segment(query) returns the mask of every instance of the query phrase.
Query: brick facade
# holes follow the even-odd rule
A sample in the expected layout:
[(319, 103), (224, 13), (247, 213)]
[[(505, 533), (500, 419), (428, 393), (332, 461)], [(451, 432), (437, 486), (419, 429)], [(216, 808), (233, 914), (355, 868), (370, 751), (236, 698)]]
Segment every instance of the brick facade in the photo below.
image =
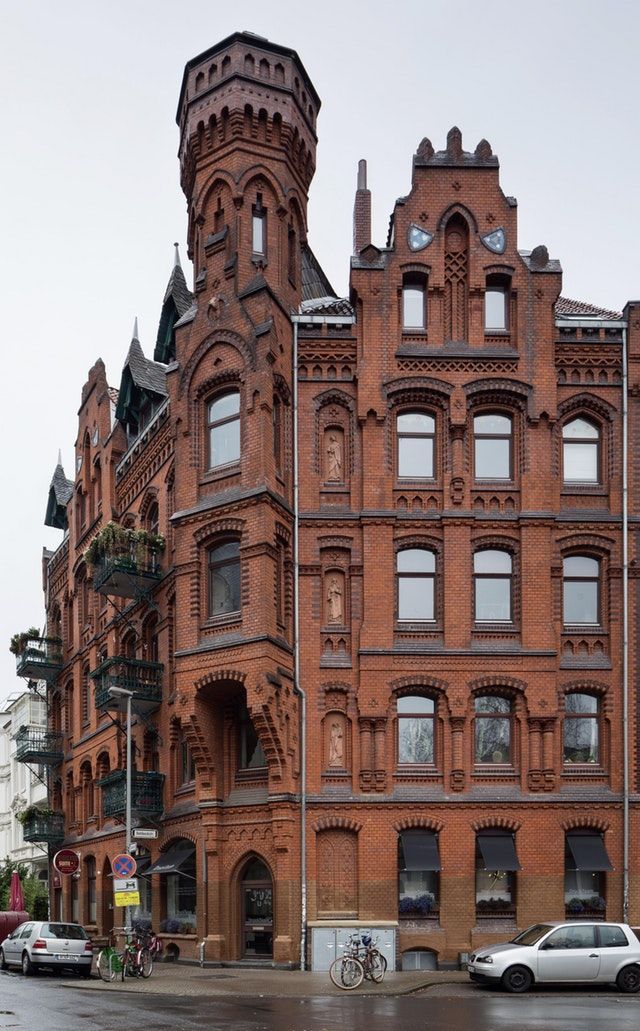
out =
[[(47, 519), (69, 529), (56, 553), (44, 556), (49, 635), (63, 638), (62, 668), (50, 685), (52, 729), (65, 733), (64, 760), (51, 770), (51, 808), (65, 812), (65, 843), (82, 854), (82, 876), (54, 887), (54, 912), (106, 931), (114, 921), (110, 861), (125, 845), (121, 822), (96, 782), (124, 766), (123, 714), (96, 702), (104, 661), (123, 656), (116, 679), (136, 675), (134, 692), (145, 693), (155, 663), (161, 663), (161, 704), (134, 700), (135, 770), (164, 775), (162, 806), (146, 813), (141, 799), (135, 822), (160, 830), (149, 851), (152, 864), (177, 845), (193, 854), (170, 874), (153, 873), (145, 907), (175, 953), (191, 959), (204, 939), (208, 961), (270, 956), (279, 964), (300, 961), (300, 696), (295, 684), (294, 609), (299, 582), (300, 685), (306, 696), (307, 918), (313, 928), (356, 922), (397, 928), (397, 952), (430, 949), (441, 963), (536, 920), (585, 910), (619, 920), (623, 907), (622, 618), (622, 347), (628, 327), (631, 453), (635, 457), (640, 351), (638, 305), (629, 303), (623, 316), (560, 299), (561, 268), (544, 249), (518, 250), (516, 202), (500, 188), (498, 162), (486, 140), (467, 153), (455, 128), (442, 152), (423, 139), (414, 157), (411, 193), (396, 202), (387, 247), (372, 245), (366, 169), (359, 169), (349, 300), (336, 298), (307, 245), (306, 206), (315, 164), (317, 95), (294, 51), (239, 33), (187, 63), (179, 104), (181, 178), (188, 205), (193, 294), (176, 265), (165, 294), (154, 362), (144, 357), (135, 332), (118, 394), (108, 387), (102, 362), (96, 362), (81, 395), (75, 480), (54, 476)], [(85, 549), (107, 522), (163, 534), (145, 586), (125, 570), (124, 596), (94, 589)], [(606, 849), (613, 870), (565, 879), (565, 839), (576, 832)], [(294, 334), (298, 348), (299, 578), (295, 568), (294, 423)], [(493, 872), (480, 846), (489, 836), (517, 854), (518, 871)], [(630, 533), (631, 686), (635, 684), (635, 537)], [(629, 919), (640, 922), (639, 870), (631, 848)], [(408, 854), (436, 844), (440, 871), (421, 868)], [(638, 834), (636, 746), (632, 747), (631, 840)], [(631, 512), (638, 511), (638, 470), (629, 462)], [(629, 741), (636, 742), (636, 700), (631, 693)], [(269, 877), (273, 885), (272, 929), (268, 917)]]

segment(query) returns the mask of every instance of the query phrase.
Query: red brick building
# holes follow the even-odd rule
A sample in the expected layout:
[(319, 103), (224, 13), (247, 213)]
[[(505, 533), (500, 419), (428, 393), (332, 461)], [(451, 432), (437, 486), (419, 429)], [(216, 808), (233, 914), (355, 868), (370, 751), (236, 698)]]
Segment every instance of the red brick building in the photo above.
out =
[[(561, 298), (561, 268), (543, 246), (519, 250), (516, 200), (501, 191), (497, 159), (486, 140), (467, 152), (455, 128), (439, 152), (424, 138), (413, 158), (412, 191), (394, 205), (386, 247), (373, 245), (365, 163), (359, 168), (349, 298), (337, 298), (307, 242), (307, 197), (314, 170), (319, 98), (294, 50), (238, 33), (186, 64), (178, 110), (182, 185), (188, 201), (192, 290), (176, 260), (163, 301), (154, 358), (145, 357), (135, 330), (118, 391), (109, 388), (101, 360), (92, 368), (82, 393), (73, 481), (57, 467), (45, 521), (66, 531), (59, 549), (44, 558), (49, 643), (27, 643), (18, 670), (50, 681), (51, 729), (45, 745), (24, 735), (23, 759), (51, 765), (51, 812), (33, 817), (32, 839), (75, 848), (81, 856), (81, 876), (53, 881), (53, 911), (104, 931), (123, 918), (112, 910), (111, 859), (125, 848), (123, 698), (109, 693), (113, 685), (134, 692), (133, 825), (159, 830), (158, 840), (139, 842), (142, 899), (136, 915), (163, 931), (173, 954), (216, 961), (263, 959), (298, 964), (304, 936), (308, 961), (325, 966), (346, 927), (377, 927), (390, 956), (405, 966), (456, 963), (458, 954), (535, 921), (569, 914), (640, 920), (637, 838), (635, 519), (625, 532), (624, 454), (637, 455), (640, 337), (638, 303), (619, 314)], [(629, 510), (638, 510), (638, 463), (628, 461)], [(626, 597), (631, 646), (625, 672)]]

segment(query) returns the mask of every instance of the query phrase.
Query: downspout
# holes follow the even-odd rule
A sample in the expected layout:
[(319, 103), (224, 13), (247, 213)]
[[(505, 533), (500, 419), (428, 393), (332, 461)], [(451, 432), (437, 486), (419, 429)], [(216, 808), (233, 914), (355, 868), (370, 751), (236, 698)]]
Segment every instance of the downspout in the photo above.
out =
[(629, 570), (628, 537), (628, 363), (626, 326), (622, 330), (622, 532), (622, 566), (623, 615), (622, 670), (623, 716), (622, 720), (623, 746), (623, 921), (628, 924), (629, 912), (629, 860), (630, 842), (629, 837), (630, 753), (628, 736), (629, 732), (629, 617), (628, 574)]

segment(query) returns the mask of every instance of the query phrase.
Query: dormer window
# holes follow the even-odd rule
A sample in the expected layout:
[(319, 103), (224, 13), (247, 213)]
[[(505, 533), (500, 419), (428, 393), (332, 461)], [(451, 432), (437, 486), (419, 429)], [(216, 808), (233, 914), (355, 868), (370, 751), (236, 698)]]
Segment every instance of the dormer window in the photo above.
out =
[(426, 292), (427, 280), (425, 275), (420, 273), (408, 273), (403, 276), (402, 291), (402, 325), (404, 330), (425, 330), (427, 323), (426, 300)]
[(252, 251), (254, 255), (262, 255), (266, 254), (266, 210), (262, 204), (262, 195), (258, 193), (256, 203), (253, 207), (252, 212)]

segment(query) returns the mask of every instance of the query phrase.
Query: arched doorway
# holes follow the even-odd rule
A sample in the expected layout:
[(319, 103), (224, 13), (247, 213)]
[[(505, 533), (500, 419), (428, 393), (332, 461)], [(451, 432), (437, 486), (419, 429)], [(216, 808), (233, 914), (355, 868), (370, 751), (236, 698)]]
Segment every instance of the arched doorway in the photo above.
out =
[(270, 873), (265, 863), (255, 856), (245, 865), (240, 882), (241, 898), (241, 925), (242, 935), (241, 950), (243, 958), (270, 958), (273, 954), (273, 885)]

